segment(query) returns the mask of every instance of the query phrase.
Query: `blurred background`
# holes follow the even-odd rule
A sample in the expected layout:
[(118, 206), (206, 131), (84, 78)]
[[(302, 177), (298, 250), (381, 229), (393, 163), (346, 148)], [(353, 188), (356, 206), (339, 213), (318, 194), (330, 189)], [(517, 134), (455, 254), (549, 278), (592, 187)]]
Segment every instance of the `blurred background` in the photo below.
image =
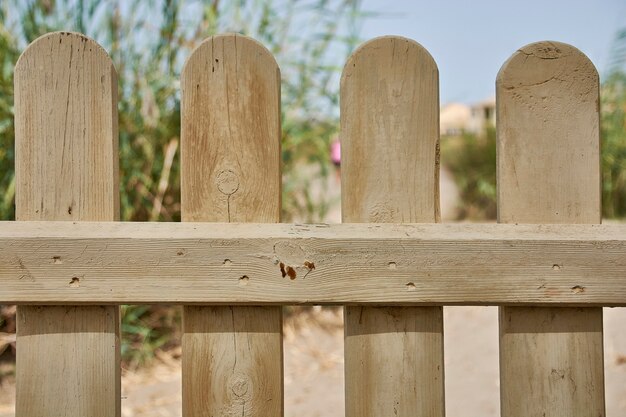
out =
[[(502, 63), (519, 47), (538, 40), (557, 40), (575, 45), (591, 58), (601, 75), (601, 105), (603, 212), (606, 221), (620, 221), (626, 214), (626, 4), (622, 0), (486, 1), (264, 0), (201, 1), (145, 0), (0, 0), (0, 191), (0, 220), (14, 220), (14, 175), (13, 68), (22, 50), (40, 35), (56, 30), (77, 31), (92, 37), (110, 53), (119, 75), (119, 105), (121, 218), (125, 221), (180, 221), (180, 176), (179, 153), (181, 68), (193, 48), (206, 37), (222, 32), (240, 32), (261, 41), (276, 57), (282, 72), (283, 222), (340, 222), (340, 171), (331, 151), (336, 145), (339, 127), (338, 95), (340, 72), (349, 53), (364, 40), (391, 33), (415, 39), (430, 51), (440, 68), (441, 97), (442, 211), (444, 221), (494, 221), (496, 213), (495, 78)], [(178, 416), (180, 403), (180, 308), (165, 306), (122, 306), (123, 416)], [(285, 387), (286, 416), (343, 416), (343, 349), (341, 309), (332, 308), (285, 308)], [(446, 307), (447, 415), (498, 416), (497, 315), (496, 308)], [(626, 335), (618, 335), (626, 317), (619, 309), (606, 310), (607, 416), (626, 416)], [(15, 340), (15, 306), (0, 306), (0, 417), (13, 416)]]

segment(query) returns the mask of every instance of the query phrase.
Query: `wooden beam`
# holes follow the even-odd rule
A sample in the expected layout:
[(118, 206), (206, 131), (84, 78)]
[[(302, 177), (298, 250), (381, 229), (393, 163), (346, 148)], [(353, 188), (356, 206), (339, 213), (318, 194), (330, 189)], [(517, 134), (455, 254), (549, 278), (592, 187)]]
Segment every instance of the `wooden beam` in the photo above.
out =
[(5, 222), (0, 224), (0, 304), (109, 304), (162, 303), (259, 305), (270, 304), (503, 305), (626, 306), (626, 225), (384, 224), (299, 225), (279, 224), (57, 222)]

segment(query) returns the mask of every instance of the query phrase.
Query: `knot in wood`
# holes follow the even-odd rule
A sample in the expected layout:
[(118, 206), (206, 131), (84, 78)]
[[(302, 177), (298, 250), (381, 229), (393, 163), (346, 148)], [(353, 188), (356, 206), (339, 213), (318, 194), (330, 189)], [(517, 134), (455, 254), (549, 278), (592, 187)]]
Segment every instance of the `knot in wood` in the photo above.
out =
[(378, 223), (392, 222), (395, 217), (395, 213), (394, 209), (389, 206), (384, 202), (377, 202), (370, 207), (368, 215), (371, 222)]
[(559, 58), (562, 54), (562, 50), (558, 46), (553, 44), (549, 42), (542, 42), (535, 44), (530, 47), (525, 49), (523, 52), (527, 54), (536, 56), (537, 58), (544, 59), (554, 59)]
[(226, 195), (231, 195), (235, 193), (238, 189), (240, 183), (237, 174), (231, 170), (223, 170), (217, 175), (216, 181), (219, 191)]
[(303, 263), (306, 259), (305, 252), (303, 248), (295, 242), (285, 241), (278, 241), (274, 246), (274, 254), (278, 261), (283, 263), (287, 265), (303, 265)]
[(245, 400), (249, 390), (250, 382), (249, 377), (241, 373), (237, 373), (231, 377), (228, 385), (230, 392), (234, 395), (236, 399)]

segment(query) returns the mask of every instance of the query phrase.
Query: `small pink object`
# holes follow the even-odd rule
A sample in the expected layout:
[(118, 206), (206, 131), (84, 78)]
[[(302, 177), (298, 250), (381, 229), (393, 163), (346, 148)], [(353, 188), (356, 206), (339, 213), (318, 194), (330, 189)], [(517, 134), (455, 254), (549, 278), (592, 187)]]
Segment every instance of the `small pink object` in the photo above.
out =
[(341, 148), (340, 143), (336, 138), (331, 144), (330, 154), (330, 158), (333, 164), (338, 165), (336, 166), (340, 165), (341, 159)]

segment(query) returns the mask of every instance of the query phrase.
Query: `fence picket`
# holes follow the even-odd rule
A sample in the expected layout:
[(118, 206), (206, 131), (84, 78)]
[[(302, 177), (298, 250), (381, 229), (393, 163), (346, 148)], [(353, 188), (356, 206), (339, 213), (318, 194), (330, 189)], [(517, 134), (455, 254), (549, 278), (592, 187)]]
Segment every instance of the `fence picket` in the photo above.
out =
[[(100, 221), (119, 220), (117, 104), (117, 76), (110, 58), (96, 42), (76, 33), (59, 32), (42, 36), (30, 45), (21, 56), (15, 69), (16, 171), (16, 220), (45, 220)], [(58, 416), (74, 416), (113, 417), (120, 416), (119, 306), (19, 306), (18, 311), (17, 344), (16, 411), (17, 417)], [(68, 279), (68, 287), (88, 284), (89, 277), (78, 276)], [(62, 258), (50, 259), (50, 264), (64, 262)]]
[[(539, 42), (521, 48), (502, 66), (497, 81), (498, 184), (498, 218), (501, 223), (600, 223), (599, 104), (599, 84), (597, 72), (588, 58), (571, 46), (555, 42)], [(500, 357), (502, 417), (532, 416), (604, 416), (602, 308), (566, 308), (500, 307)], [(550, 276), (569, 266), (557, 258), (550, 265), (546, 265), (545, 292), (551, 291)]]
[[(244, 222), (278, 222), (280, 218), (281, 183), (280, 164), (280, 73), (273, 56), (259, 43), (242, 35), (230, 34), (208, 38), (192, 53), (184, 67), (181, 81), (182, 91), (181, 183), (183, 221)], [(202, 306), (185, 306), (183, 320), (183, 416), (190, 417), (213, 415), (262, 416), (283, 416), (282, 307)], [(254, 285), (254, 276), (234, 280), (233, 285)], [(231, 260), (223, 259), (224, 270), (228, 271)]]
[[(438, 69), (433, 59), (423, 47), (409, 39), (388, 36), (375, 39), (366, 43), (354, 52), (344, 68), (341, 84), (342, 204), (343, 222), (439, 222), (438, 157), (439, 127)], [(346, 417), (391, 416), (444, 416), (443, 339), (442, 307), (366, 307), (353, 306), (345, 308), (345, 351)], [(410, 268), (389, 258), (389, 269)]]

